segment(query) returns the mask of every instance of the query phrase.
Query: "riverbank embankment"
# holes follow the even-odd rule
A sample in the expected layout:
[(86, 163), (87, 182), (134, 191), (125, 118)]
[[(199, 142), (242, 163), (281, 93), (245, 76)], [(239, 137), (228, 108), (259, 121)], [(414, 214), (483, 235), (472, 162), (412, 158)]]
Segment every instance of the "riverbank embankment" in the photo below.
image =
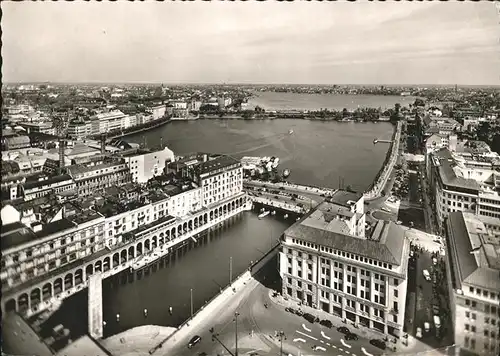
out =
[(364, 197), (369, 200), (374, 199), (378, 197), (382, 194), (388, 180), (397, 161), (398, 156), (399, 152), (399, 147), (401, 136), (402, 126), (402, 122), (398, 122), (391, 139), (392, 141), (385, 160), (379, 172), (376, 176), (372, 185), (368, 191), (364, 193)]

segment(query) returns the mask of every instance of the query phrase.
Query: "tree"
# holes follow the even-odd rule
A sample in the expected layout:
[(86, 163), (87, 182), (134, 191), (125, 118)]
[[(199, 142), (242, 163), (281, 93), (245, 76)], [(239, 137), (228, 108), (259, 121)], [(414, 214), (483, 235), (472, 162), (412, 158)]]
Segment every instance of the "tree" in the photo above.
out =
[(417, 98), (414, 103), (413, 105), (416, 107), (423, 107), (425, 106), (425, 102), (422, 99), (418, 98)]
[(492, 139), (490, 147), (492, 151), (493, 151), (500, 154), (500, 134), (495, 134)]
[(491, 128), (489, 122), (481, 122), (481, 123), (478, 127), (476, 132), (477, 136), (477, 138), (479, 141), (483, 141), (487, 143), (489, 143), (489, 133)]

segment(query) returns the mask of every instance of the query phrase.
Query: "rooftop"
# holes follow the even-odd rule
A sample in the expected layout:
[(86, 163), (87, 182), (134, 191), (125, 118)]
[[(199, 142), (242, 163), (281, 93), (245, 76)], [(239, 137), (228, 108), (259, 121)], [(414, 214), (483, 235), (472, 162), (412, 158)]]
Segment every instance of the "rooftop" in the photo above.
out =
[(453, 168), (457, 165), (456, 164), (453, 157), (448, 149), (443, 149), (436, 152), (435, 155), (439, 161), (438, 170), (442, 183), (448, 186), (452, 186), (467, 189), (475, 190), (479, 190), (481, 185), (473, 179), (468, 179), (458, 176)]
[(231, 166), (232, 165), (239, 164), (239, 161), (229, 156), (224, 155), (213, 158), (209, 158), (209, 160), (205, 162), (201, 162), (199, 166), (199, 174), (211, 173), (212, 171), (220, 169)]
[(19, 222), (14, 223), (2, 226), (1, 233), (1, 246), (2, 250), (6, 250), (17, 246), (26, 243), (33, 241), (37, 239), (37, 237), (30, 228)]
[(450, 251), (454, 256), (456, 276), (456, 281), (459, 285), (463, 283), (467, 283), (490, 290), (500, 290), (500, 246), (498, 238), (489, 234), (483, 222), (471, 213), (455, 212), (449, 213), (448, 224), (448, 228), (450, 235)]
[(352, 192), (344, 190), (337, 190), (329, 199), (330, 202), (337, 204), (344, 207), (351, 207), (351, 205), (357, 203), (363, 196), (362, 194), (354, 192)]
[(324, 202), (285, 231), (285, 235), (291, 237), (307, 241), (324, 246), (370, 258), (380, 261), (396, 265), (401, 265), (403, 260), (403, 252), (405, 237), (405, 232), (403, 228), (391, 222), (386, 222), (380, 221), (371, 238), (367, 239), (361, 238), (347, 233), (342, 223), (342, 220), (336, 220), (328, 210), (336, 206), (328, 202)]
[(72, 177), (66, 174), (62, 174), (64, 175), (49, 176), (41, 177), (38, 180), (34, 181), (28, 181), (24, 184), (24, 188), (25, 190), (37, 188), (66, 181), (72, 181)]

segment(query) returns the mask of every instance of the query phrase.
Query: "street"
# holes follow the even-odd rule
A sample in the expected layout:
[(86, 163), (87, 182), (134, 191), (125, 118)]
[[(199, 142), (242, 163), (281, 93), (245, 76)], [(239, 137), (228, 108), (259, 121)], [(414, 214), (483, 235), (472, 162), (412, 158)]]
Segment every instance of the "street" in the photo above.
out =
[[(271, 290), (278, 287), (278, 274), (276, 268), (276, 259), (272, 259), (261, 271), (256, 279), (246, 285), (247, 292), (233, 301), (229, 301), (225, 308), (215, 315), (212, 320), (206, 320), (200, 325), (193, 326), (192, 332), (187, 336), (176, 341), (175, 347), (166, 353), (160, 349), (157, 354), (187, 356), (197, 355), (204, 352), (208, 355), (229, 355), (223, 344), (234, 353), (236, 342), (235, 312), (239, 313), (237, 318), (238, 326), (238, 355), (249, 355), (253, 353), (257, 355), (279, 355), (281, 343), (275, 333), (283, 331), (283, 355), (341, 355), (358, 356), (381, 355), (383, 351), (371, 345), (368, 339), (363, 337), (362, 332), (349, 325), (351, 332), (358, 334), (360, 340), (347, 342), (341, 337), (344, 336), (335, 329), (339, 326), (345, 326), (340, 319), (322, 311), (314, 311), (314, 314), (322, 319), (327, 318), (333, 322), (335, 328), (329, 329), (317, 323), (313, 324), (308, 323), (304, 318), (285, 311), (286, 306), (294, 304), (294, 308), (298, 308), (297, 304), (271, 295)], [(191, 349), (187, 348), (188, 342), (194, 335), (198, 335), (203, 339)], [(217, 341), (212, 341), (212, 336), (209, 329), (213, 327), (215, 333), (222, 344)], [(311, 348), (316, 345), (322, 348), (315, 351)], [(311, 308), (301, 307), (305, 311), (312, 312)]]

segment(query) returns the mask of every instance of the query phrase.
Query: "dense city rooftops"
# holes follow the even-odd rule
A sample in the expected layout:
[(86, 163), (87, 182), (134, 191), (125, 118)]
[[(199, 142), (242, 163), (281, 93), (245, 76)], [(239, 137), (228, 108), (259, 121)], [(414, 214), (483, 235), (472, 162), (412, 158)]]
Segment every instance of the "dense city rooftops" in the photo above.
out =
[[(500, 244), (497, 236), (490, 235), (480, 218), (470, 213), (462, 212), (451, 212), (448, 218), (449, 248), (453, 264), (452, 271), (452, 276), (454, 279), (454, 285), (461, 289), (462, 283), (472, 284), (476, 286), (498, 291), (500, 290)], [(500, 221), (496, 223), (500, 226)]]
[(370, 258), (395, 265), (401, 265), (403, 258), (403, 253), (405, 237), (405, 233), (403, 228), (391, 222), (386, 222), (380, 221), (370, 238), (366, 239), (344, 233), (339, 231), (339, 220), (333, 219), (329, 215), (328, 209), (332, 209), (333, 205), (327, 202), (323, 202), (317, 208), (313, 210), (284, 232), (287, 237), (300, 239), (305, 241)]

